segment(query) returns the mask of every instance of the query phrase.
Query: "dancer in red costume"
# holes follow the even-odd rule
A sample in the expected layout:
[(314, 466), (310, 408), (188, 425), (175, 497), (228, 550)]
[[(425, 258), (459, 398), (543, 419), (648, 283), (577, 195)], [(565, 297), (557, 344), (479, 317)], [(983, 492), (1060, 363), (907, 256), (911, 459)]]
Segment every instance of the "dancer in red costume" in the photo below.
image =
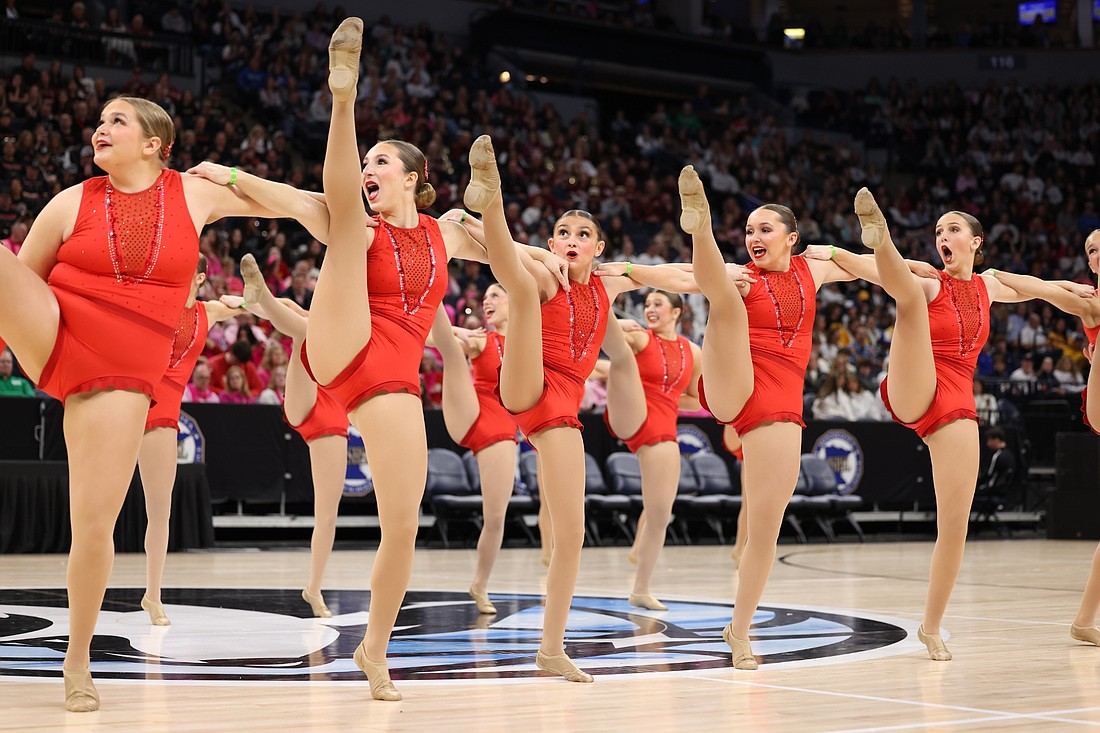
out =
[(143, 99), (120, 97), (106, 104), (92, 139), (96, 164), (108, 175), (87, 180), (56, 195), (37, 218), (18, 257), (0, 250), (0, 336), (7, 341), (27, 373), (41, 388), (65, 403), (64, 429), (69, 462), (72, 541), (67, 572), (70, 615), (69, 642), (64, 665), (67, 709), (79, 712), (99, 709), (99, 698), (89, 671), (91, 639), (113, 561), (113, 528), (136, 464), (151, 397), (169, 359), (174, 333), (196, 269), (199, 229), (223, 216), (283, 216), (283, 212), (269, 210), (228, 187), (166, 169), (165, 165), (174, 136), (173, 120), (158, 106)]
[[(343, 405), (324, 388), (317, 385), (307, 372), (301, 357), (301, 350), (307, 331), (309, 313), (291, 299), (274, 297), (267, 288), (261, 271), (253, 256), (249, 253), (241, 260), (241, 272), (252, 301), (236, 296), (222, 296), (222, 302), (234, 307), (244, 308), (258, 317), (271, 321), (278, 331), (292, 337), (292, 349), (288, 364), (283, 408), (285, 420), (302, 438), (309, 448), (311, 473), (314, 490), (314, 527), (311, 537), (311, 560), (309, 577), (301, 595), (316, 617), (328, 618), (333, 616), (322, 595), (323, 576), (333, 548), (339, 505), (343, 493), (347, 462), (348, 416)], [(204, 162), (204, 174), (217, 178), (227, 173), (218, 166)], [(257, 190), (265, 184), (257, 180), (245, 185)]]
[[(355, 131), (354, 105), (362, 38), (362, 20), (345, 19), (331, 38), (328, 82), (333, 101), (323, 176), (326, 203), (330, 216), (329, 244), (311, 306), (307, 337), (300, 354), (311, 377), (331, 393), (363, 436), (378, 503), (382, 537), (371, 575), (370, 617), (365, 638), (353, 657), (369, 679), (372, 698), (393, 701), (401, 700), (385, 661), (387, 645), (411, 575), (419, 508), (426, 479), (427, 449), (418, 373), (424, 344), (447, 285), (447, 261), (452, 257), (486, 260), (485, 252), (458, 223), (436, 220), (417, 211), (433, 203), (435, 196), (423, 154), (413, 145), (395, 140), (376, 143), (368, 152), (360, 169)], [(261, 302), (263, 288), (247, 286), (244, 295), (248, 302)], [(260, 179), (248, 175), (237, 182), (249, 196)], [(378, 217), (368, 218), (363, 203), (363, 192)]]
[(816, 247), (812, 255), (827, 259), (860, 277), (880, 284), (898, 305), (891, 345), (887, 378), (882, 384), (880, 394), (895, 420), (912, 428), (929, 447), (936, 496), (938, 536), (932, 557), (929, 585), (922, 623), (917, 632), (934, 662), (952, 659), (940, 635), (940, 624), (961, 566), (979, 465), (979, 439), (973, 391), (973, 379), (977, 358), (988, 337), (990, 302), (1016, 302), (1028, 298), (989, 275), (976, 276), (972, 270), (983, 242), (982, 226), (972, 215), (952, 210), (939, 218), (935, 230), (936, 246), (946, 269), (932, 271), (931, 277), (916, 275), (893, 245), (885, 217), (866, 187), (856, 194), (855, 211), (861, 223), (863, 243), (874, 250), (875, 271), (867, 272), (865, 258), (836, 248)]
[[(1097, 335), (1100, 331), (1100, 292), (1095, 287), (1066, 282), (1048, 282), (1029, 276), (990, 270), (983, 275), (992, 275), (1009, 287), (1024, 295), (1045, 300), (1061, 310), (1080, 317), (1088, 340), (1087, 355), (1093, 364), (1086, 389), (1082, 394), (1082, 410), (1086, 424), (1096, 433), (1100, 435), (1100, 370), (1095, 361)], [(1093, 554), (1091, 567), (1077, 615), (1070, 627), (1070, 634), (1073, 639), (1100, 646), (1100, 629), (1095, 621), (1100, 607), (1100, 545)], [(1085, 241), (1084, 246), (1089, 268), (1095, 276), (1100, 272), (1100, 229), (1092, 231)]]
[(749, 641), (749, 629), (772, 567), (779, 530), (798, 477), (802, 427), (802, 386), (809, 356), (817, 289), (826, 282), (852, 280), (853, 276), (834, 264), (791, 255), (799, 239), (795, 217), (788, 207), (768, 203), (751, 212), (746, 223), (746, 244), (753, 262), (747, 268), (757, 282), (732, 284), (723, 271), (722, 257), (712, 232), (710, 213), (702, 183), (691, 165), (682, 170), (679, 184), (683, 211), (680, 224), (693, 238), (693, 275), (711, 304), (702, 352), (703, 370), (701, 394), (705, 405), (721, 423), (733, 424), (744, 445), (743, 484), (751, 487), (752, 499), (743, 509), (750, 529), (739, 569), (739, 579), (733, 618), (722, 634), (733, 651), (733, 665), (739, 669), (757, 669)]
[(478, 464), (483, 505), (483, 524), (477, 546), (477, 567), (469, 592), (481, 614), (496, 614), (496, 609), (487, 595), (488, 580), (503, 541), (505, 517), (514, 484), (518, 427), (514, 418), (503, 406), (498, 395), (498, 383), (509, 319), (508, 297), (502, 285), (495, 283), (486, 288), (482, 306), (487, 325), (493, 329), (481, 335), (471, 335), (459, 340), (443, 306), (438, 309), (432, 331), (432, 341), (444, 359), (442, 407), (445, 424), (452, 439), (475, 454)]
[(238, 311), (218, 301), (199, 302), (195, 299), (206, 278), (206, 257), (199, 253), (199, 262), (184, 309), (177, 324), (167, 370), (154, 388), (153, 403), (147, 415), (138, 460), (138, 465), (145, 497), (148, 522), (145, 537), (147, 576), (146, 591), (141, 601), (141, 607), (148, 612), (152, 625), (165, 626), (171, 625), (160, 599), (161, 585), (168, 547), (171, 500), (177, 469), (177, 440), (181, 404), (186, 386), (205, 345), (209, 324), (235, 317)]
[[(664, 541), (679, 483), (681, 458), (676, 430), (678, 411), (682, 404), (689, 409), (699, 409), (697, 386), (702, 366), (699, 347), (677, 334), (676, 329), (683, 307), (681, 296), (654, 290), (646, 296), (644, 313), (647, 328), (639, 331), (627, 330), (625, 336), (637, 364), (640, 391), (621, 389), (614, 372), (608, 376), (608, 398), (605, 419), (613, 435), (620, 438), (638, 457), (641, 469), (644, 512), (640, 520), (632, 554), (638, 564), (633, 589), (628, 600), (631, 605), (652, 610), (667, 610), (666, 606), (650, 593), (649, 584)], [(632, 406), (623, 404), (622, 399), (645, 401), (646, 417), (644, 423), (630, 435), (620, 432), (617, 419), (624, 409), (633, 410)]]
[[(495, 156), (488, 135), (476, 140), (470, 151), (471, 181), (463, 197), (468, 208), (484, 214), (484, 222), (465, 222), (474, 237), (485, 244), (493, 271), (510, 296), (510, 328), (502, 363), (499, 388), (501, 399), (538, 452), (540, 496), (547, 505), (552, 525), (553, 548), (549, 568), (542, 640), (535, 665), (574, 682), (591, 682), (592, 677), (575, 666), (565, 652), (564, 639), (568, 611), (576, 581), (584, 535), (584, 449), (577, 415), (584, 391), (584, 381), (593, 370), (601, 341), (611, 360), (609, 383), (640, 386), (636, 362), (616, 320), (608, 320), (610, 302), (620, 293), (641, 286), (626, 276), (603, 277), (592, 273), (592, 261), (604, 248), (598, 223), (587, 211), (570, 210), (556, 220), (548, 247), (568, 261), (568, 283), (563, 285), (546, 269), (531, 261), (512, 241), (504, 210)], [(616, 417), (621, 434), (633, 435), (645, 421), (645, 400), (626, 401), (625, 413)], [(656, 284), (673, 291), (694, 291), (689, 272), (668, 267), (659, 269), (667, 281)], [(615, 370), (635, 373), (616, 380)]]

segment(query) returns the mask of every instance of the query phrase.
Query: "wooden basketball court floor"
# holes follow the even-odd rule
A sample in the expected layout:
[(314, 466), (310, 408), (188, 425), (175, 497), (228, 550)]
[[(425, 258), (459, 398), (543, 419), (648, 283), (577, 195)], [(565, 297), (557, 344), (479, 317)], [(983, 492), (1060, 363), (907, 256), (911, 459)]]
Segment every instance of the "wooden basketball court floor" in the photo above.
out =
[(755, 672), (733, 670), (719, 635), (737, 584), (727, 546), (667, 547), (651, 588), (674, 608), (664, 616), (623, 604), (633, 573), (624, 548), (586, 548), (570, 628), (569, 652), (598, 676), (592, 685), (571, 684), (532, 671), (544, 573), (536, 550), (504, 549), (490, 585), (500, 614), (480, 620), (465, 594), (476, 561), (473, 550), (417, 550), (411, 592), (397, 624), (402, 654), (391, 654), (391, 667), (405, 699), (397, 704), (371, 701), (366, 681), (351, 664), (350, 655), (361, 636), (371, 551), (336, 551), (327, 572), (325, 594), (337, 615), (336, 626), (311, 619), (297, 595), (309, 564), (306, 551), (217, 551), (169, 555), (165, 595), (173, 626), (154, 629), (138, 606), (144, 577), (143, 555), (119, 555), (94, 647), (102, 710), (89, 714), (66, 714), (58, 671), (64, 643), (64, 556), (4, 556), (0, 565), (0, 731), (513, 731), (523, 733), (567, 731), (1046, 731), (1100, 728), (1100, 648), (1071, 641), (1068, 632), (1096, 543), (1086, 541), (973, 540), (945, 622), (953, 662), (931, 662), (916, 638), (932, 544), (924, 542), (782, 546), (754, 631), (754, 649), (766, 662)]

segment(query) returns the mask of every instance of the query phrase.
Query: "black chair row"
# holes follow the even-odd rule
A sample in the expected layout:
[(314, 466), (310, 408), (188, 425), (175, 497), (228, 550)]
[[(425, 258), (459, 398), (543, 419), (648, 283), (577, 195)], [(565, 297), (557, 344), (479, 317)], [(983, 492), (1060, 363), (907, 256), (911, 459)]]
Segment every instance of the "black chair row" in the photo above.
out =
[[(703, 522), (715, 532), (719, 541), (725, 543), (724, 521), (735, 521), (743, 503), (739, 470), (731, 473), (725, 460), (714, 453), (701, 452), (689, 455), (682, 461), (678, 493), (673, 506), (674, 521), (682, 542), (690, 542), (689, 522)], [(586, 469), (585, 493), (586, 537), (590, 544), (602, 545), (601, 526), (613, 526), (631, 542), (643, 507), (641, 471), (637, 455), (619, 451), (606, 457), (606, 475), (593, 455), (585, 453)], [(800, 542), (806, 542), (803, 520), (813, 520), (830, 542), (836, 540), (835, 523), (844, 518), (863, 542), (865, 535), (852, 513), (863, 505), (860, 496), (839, 494), (835, 474), (824, 460), (813, 454), (802, 455), (798, 480), (785, 520)], [(469, 451), (462, 457), (446, 449), (429, 449), (425, 502), (432, 508), (445, 547), (449, 547), (448, 525), (456, 520), (472, 523), (480, 529), (482, 522), (480, 487), (476, 458)], [(511, 495), (505, 519), (519, 527), (533, 545), (536, 541), (523, 516), (537, 513), (539, 507), (537, 457), (533, 451), (520, 455), (519, 474), (527, 493)]]

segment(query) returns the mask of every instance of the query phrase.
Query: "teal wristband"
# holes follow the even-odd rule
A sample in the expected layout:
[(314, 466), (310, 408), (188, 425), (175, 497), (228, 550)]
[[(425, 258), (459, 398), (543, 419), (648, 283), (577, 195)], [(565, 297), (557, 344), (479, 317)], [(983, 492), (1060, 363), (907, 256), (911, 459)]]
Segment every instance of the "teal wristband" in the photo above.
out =
[(235, 166), (230, 169), (230, 179), (226, 185), (231, 186), (235, 185), (237, 178), (238, 170)]

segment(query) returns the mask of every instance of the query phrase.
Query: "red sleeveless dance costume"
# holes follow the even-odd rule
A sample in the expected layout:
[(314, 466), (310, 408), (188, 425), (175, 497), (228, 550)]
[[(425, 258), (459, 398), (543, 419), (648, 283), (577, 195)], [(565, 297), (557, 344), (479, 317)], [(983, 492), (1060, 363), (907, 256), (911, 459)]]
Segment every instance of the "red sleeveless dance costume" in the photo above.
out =
[[(323, 385), (344, 408), (347, 415), (362, 402), (379, 393), (405, 393), (420, 396), (419, 369), (427, 336), (430, 331), (436, 311), (447, 289), (447, 254), (442, 234), (435, 219), (419, 213), (419, 225), (410, 229), (396, 228), (380, 219), (372, 244), (367, 253), (367, 275), (371, 323), (371, 338), (347, 367), (329, 384)], [(307, 341), (301, 348), (302, 360), (310, 376), (316, 381), (309, 363)]]
[(978, 420), (973, 393), (973, 381), (978, 357), (989, 336), (990, 301), (983, 279), (975, 273), (969, 281), (956, 279), (939, 270), (940, 291), (928, 307), (931, 341), (937, 380), (936, 391), (929, 409), (915, 423), (904, 423), (894, 414), (888, 399), (888, 378), (880, 385), (880, 396), (894, 420), (911, 428), (923, 439), (947, 423), (961, 419)]
[[(1081, 411), (1084, 423), (1095, 433), (1100, 434), (1100, 430), (1089, 422), (1087, 412), (1087, 388), (1082, 391)], [(1095, 351), (1097, 336), (1100, 331), (1100, 326), (1090, 328), (1090, 327), (1083, 326), (1090, 347)]]
[(178, 422), (183, 395), (199, 357), (204, 349), (209, 326), (206, 308), (202, 302), (196, 301), (192, 307), (184, 309), (177, 326), (168, 367), (154, 391), (153, 404), (146, 417), (145, 431), (168, 426), (178, 431)]
[(610, 306), (608, 296), (600, 278), (592, 274), (588, 284), (573, 283), (570, 291), (560, 290), (548, 301), (541, 306), (544, 373), (544, 390), (539, 400), (531, 409), (513, 415), (523, 434), (528, 437), (551, 427), (567, 426), (582, 430), (578, 415), (584, 392), (584, 384), (594, 368), (605, 333)]
[(611, 428), (608, 412), (604, 412), (604, 419), (610, 433), (624, 442), (630, 451), (636, 453), (641, 447), (662, 442), (675, 442), (677, 438), (676, 427), (680, 397), (688, 386), (694, 367), (694, 357), (688, 340), (681, 335), (672, 340), (666, 340), (649, 331), (647, 345), (635, 355), (644, 391), (647, 409), (647, 419), (635, 434), (626, 438), (616, 435)]
[[(793, 256), (786, 272), (762, 270), (753, 263), (745, 266), (756, 280), (744, 300), (748, 314), (750, 354), (753, 366), (754, 389), (739, 414), (730, 422), (741, 436), (765, 422), (794, 422), (803, 428), (803, 384), (812, 344), (812, 330), (816, 315), (816, 289), (810, 267), (803, 256)], [(708, 410), (704, 390), (704, 380), (730, 377), (703, 374), (699, 384), (700, 401)]]
[(198, 258), (198, 238), (185, 198), (180, 173), (165, 169), (151, 188), (132, 194), (116, 191), (105, 176), (85, 180), (74, 232), (61, 246), (47, 281), (59, 304), (60, 316), (55, 346), (39, 378), (39, 388), (63, 401), (73, 394), (103, 389), (136, 390), (152, 397), (169, 361), (174, 335), (194, 277)]
[(459, 444), (475, 453), (495, 443), (506, 441), (515, 442), (518, 428), (514, 417), (501, 404), (497, 391), (500, 367), (502, 360), (505, 337), (501, 336), (494, 331), (486, 333), (484, 348), (479, 355), (471, 359), (474, 386), (479, 406), (479, 414)]
[[(332, 435), (347, 438), (349, 421), (344, 405), (334, 397), (328, 389), (318, 385), (314, 405), (306, 417), (299, 425), (295, 425), (287, 419), (284, 411), (284, 419), (302, 438), (307, 444), (321, 437)], [(301, 361), (301, 349), (297, 356)]]

